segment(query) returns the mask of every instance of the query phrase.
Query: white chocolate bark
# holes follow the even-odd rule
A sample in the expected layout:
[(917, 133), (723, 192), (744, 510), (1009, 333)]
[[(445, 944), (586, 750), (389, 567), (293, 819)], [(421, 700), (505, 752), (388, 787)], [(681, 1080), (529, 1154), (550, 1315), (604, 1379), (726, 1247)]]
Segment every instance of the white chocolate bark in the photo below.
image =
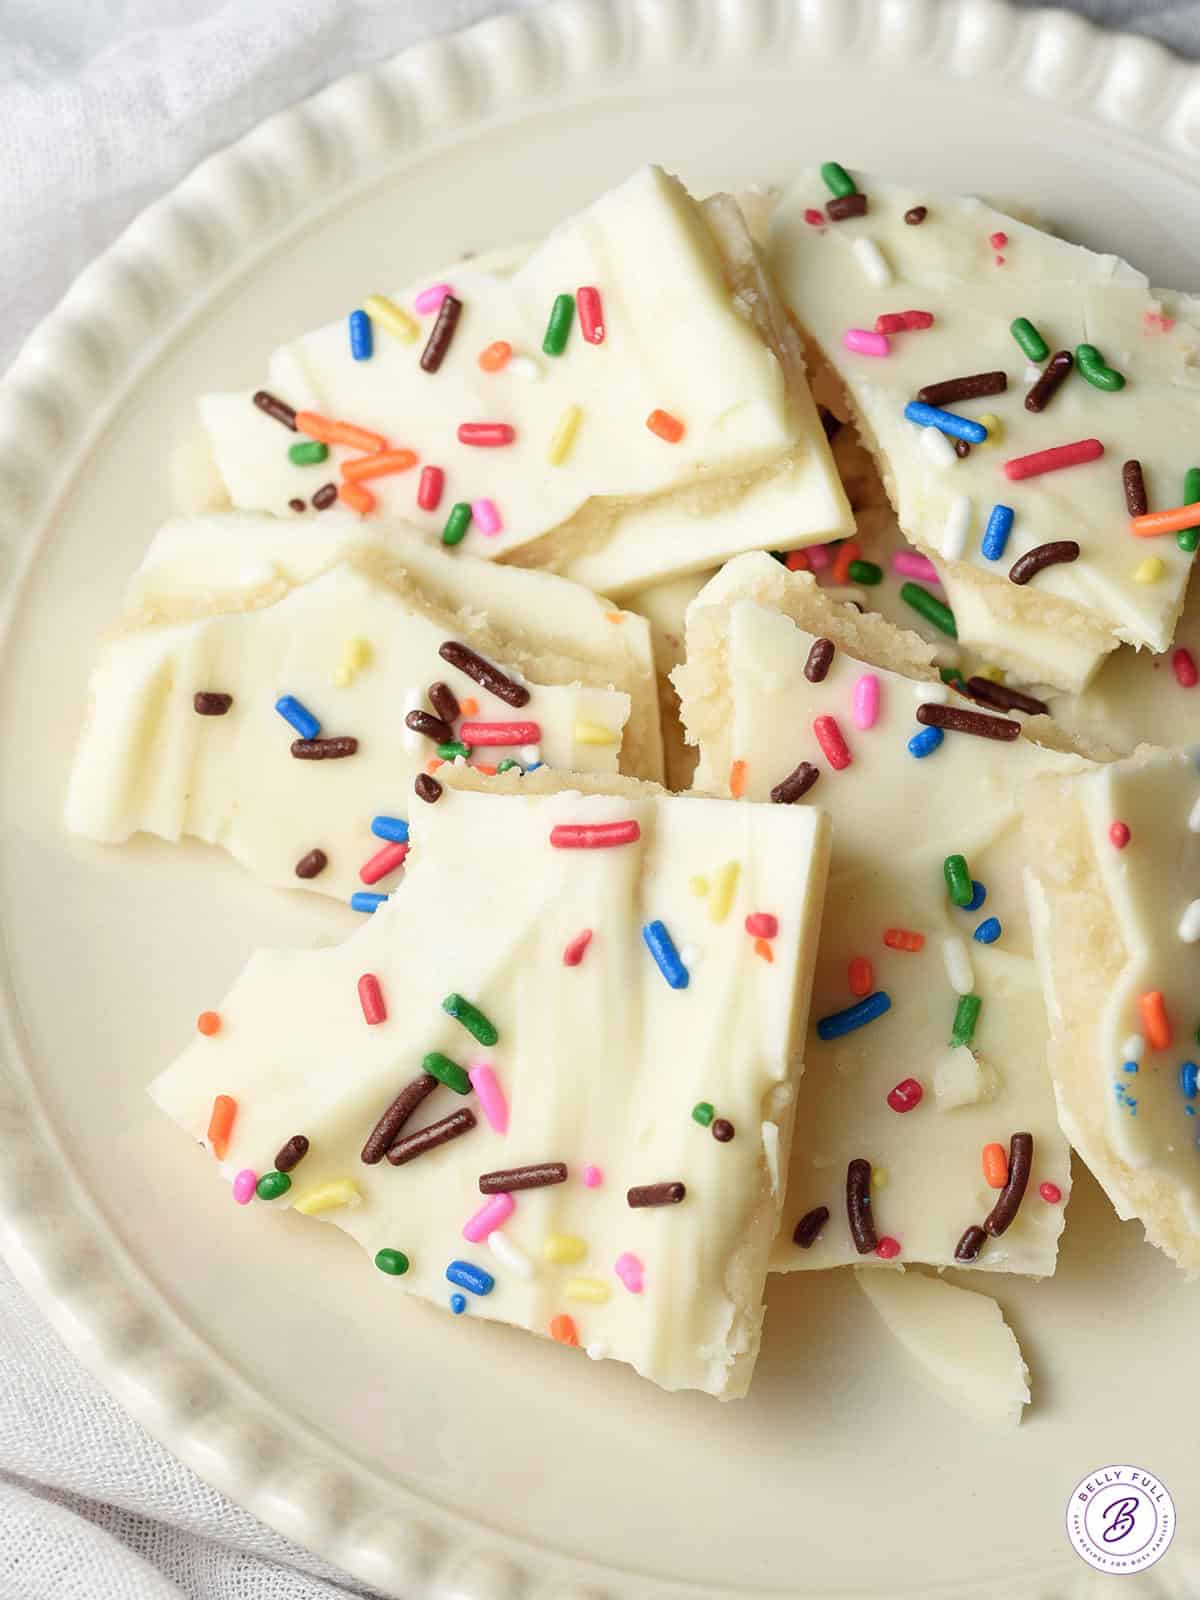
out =
[[(800, 344), (772, 292), (734, 202), (723, 196), (699, 205), (661, 168), (647, 167), (557, 229), (526, 257), (510, 251), (449, 267), (390, 297), (421, 324), (417, 338), (406, 343), (375, 322), (371, 359), (352, 359), (345, 320), (302, 336), (272, 354), (264, 386), (287, 404), (370, 429), (445, 471), (445, 493), (436, 512), (416, 506), (419, 469), (370, 481), (380, 507), (439, 537), (452, 504), (489, 499), (504, 525), (489, 535), (476, 519), (459, 550), (488, 558), (552, 567), (614, 596), (677, 573), (707, 568), (744, 549), (801, 544), (848, 531), (849, 513), (806, 382)], [(216, 394), (202, 399), (199, 412), (231, 505), (288, 516), (288, 502), (339, 478), (342, 462), (359, 452), (336, 446), (320, 466), (293, 466), (287, 449), (300, 438), (254, 407), (249, 394)], [(577, 315), (562, 355), (543, 354), (544, 329), (556, 296), (594, 285), (602, 297), (604, 342), (584, 339)], [(447, 354), (435, 374), (422, 370), (419, 360), (435, 316), (413, 309), (422, 288), (448, 282), (464, 307)], [(517, 436), (507, 448), (477, 448), (458, 441), (458, 426), (470, 422), (509, 423)], [(557, 465), (548, 460), (552, 439), (571, 406), (580, 408), (574, 442)], [(510, 343), (515, 359), (499, 371), (480, 370), (479, 353), (499, 339)], [(670, 444), (645, 425), (656, 409), (678, 418), (687, 431)], [(207, 475), (193, 458), (186, 473), (190, 489), (212, 503)]]
[(1030, 1401), (1029, 1374), (1016, 1339), (994, 1299), (915, 1271), (859, 1272), (856, 1281), (884, 1323), (914, 1359), (930, 1388), (972, 1419), (989, 1427), (1010, 1428), (1020, 1424), (1023, 1406)]
[[(776, 1163), (786, 1163), (828, 847), (828, 821), (819, 813), (672, 796), (616, 779), (611, 793), (553, 792), (554, 778), (541, 774), (485, 792), (461, 792), (481, 781), (457, 774), (441, 800), (413, 818), (413, 860), (400, 891), (361, 930), (336, 949), (258, 952), (220, 1006), (220, 1032), (196, 1039), (150, 1091), (192, 1138), (203, 1138), (217, 1093), (238, 1101), (222, 1175), (267, 1171), (283, 1141), (300, 1132), (311, 1142), (280, 1210), (327, 1183), (350, 1179), (359, 1201), (322, 1212), (368, 1251), (403, 1250), (412, 1265), (394, 1286), (445, 1307), (457, 1287), (446, 1279), (447, 1263), (463, 1259), (495, 1277), (490, 1294), (465, 1293), (469, 1313), (547, 1334), (553, 1319), (566, 1316), (589, 1354), (625, 1361), (666, 1389), (695, 1388), (729, 1399), (746, 1391), (759, 1344), (767, 1255), (783, 1201)], [(493, 1128), (478, 1096), (437, 1087), (402, 1132), (406, 1134), (467, 1108), (477, 1121), (464, 1135), (401, 1166), (363, 1164), (359, 1154), (373, 1124), (434, 1050), (465, 1066), (489, 1062), (509, 1109), (506, 1133)], [(547, 1161), (567, 1164), (566, 1182), (518, 1191), (498, 1245), (464, 1239), (463, 1227), (482, 1206), (479, 1175)], [(553, 849), (552, 828), (630, 820), (640, 825), (639, 841), (607, 849)], [(641, 929), (661, 919), (690, 966), (687, 987), (670, 987), (648, 951)], [(465, 995), (497, 1028), (498, 1042), (486, 1049), (441, 1008), (449, 993)], [(719, 922), (691, 884), (738, 864), (727, 913)], [(681, 1203), (631, 1208), (626, 1191), (666, 1181), (685, 1184)], [(751, 911), (778, 914), (771, 961), (760, 958), (743, 922)], [(355, 989), (364, 973), (378, 977), (388, 1017), (368, 1027)], [(723, 1144), (691, 1116), (701, 1100), (734, 1125), (734, 1137)], [(578, 966), (564, 965), (564, 949), (586, 929), (593, 935)], [(640, 1291), (615, 1269), (627, 1255), (640, 1266)]]
[[(1178, 505), (1200, 422), (1200, 316), (1189, 298), (1151, 290), (1145, 277), (1121, 261), (1063, 242), (974, 200), (943, 197), (861, 176), (868, 214), (815, 228), (803, 215), (830, 198), (816, 172), (803, 175), (784, 195), (771, 221), (770, 260), (793, 312), (836, 370), (866, 441), (877, 455), (904, 531), (926, 553), (946, 558), (952, 590), (974, 590), (974, 606), (962, 608), (959, 638), (1035, 680), (1078, 691), (1117, 640), (1163, 651), (1170, 641), (1193, 560), (1169, 536), (1143, 540), (1130, 536), (1121, 472), (1125, 459), (1141, 460), (1151, 507)], [(904, 419), (905, 406), (926, 385), (991, 370), (1007, 373), (1006, 392), (944, 406), (974, 420), (987, 413), (999, 419), (1000, 430), (962, 460), (946, 449), (934, 460), (923, 429)], [(1103, 392), (1074, 370), (1041, 413), (1025, 409), (1028, 361), (1009, 330), (1019, 316), (1031, 320), (1053, 352), (1091, 343), (1127, 381), (1120, 393)], [(1092, 463), (1013, 482), (1001, 470), (1005, 460), (1085, 438), (1100, 439), (1105, 455)], [(879, 314), (910, 309), (932, 312), (934, 326), (892, 335), (887, 357), (855, 353), (842, 345), (847, 329), (873, 330)], [(1045, 569), (1022, 589), (1007, 574), (1017, 556), (1045, 542), (1073, 539), (1081, 545), (1081, 559)], [(995, 504), (1011, 506), (1016, 516), (1004, 558), (990, 562), (981, 554), (981, 536)], [(1151, 554), (1164, 562), (1163, 574), (1151, 584), (1135, 582), (1134, 569)], [(906, 209), (927, 204), (929, 216), (917, 227), (904, 223)], [(863, 269), (863, 251), (874, 251), (885, 265), (873, 277)], [(956, 521), (967, 530), (961, 550), (951, 531)], [(1019, 633), (1009, 623), (1016, 615), (1032, 633)]]
[[(785, 1222), (771, 1261), (776, 1270), (879, 1263), (875, 1254), (860, 1254), (850, 1232), (845, 1199), (848, 1164), (866, 1158), (876, 1173), (870, 1203), (877, 1235), (898, 1241), (901, 1261), (950, 1266), (965, 1228), (982, 1223), (997, 1198), (982, 1177), (981, 1149), (1026, 1131), (1034, 1137), (1033, 1175), (1014, 1223), (982, 1247), (974, 1268), (1041, 1275), (1053, 1272), (1064, 1207), (1039, 1198), (1043, 1181), (1070, 1192), (1069, 1151), (1059, 1130), (1045, 1057), (1046, 1031), (1021, 888), (1020, 796), (1034, 775), (1082, 771), (1084, 762), (1020, 739), (1007, 745), (956, 732), (923, 761), (908, 753), (919, 703), (951, 698), (929, 667), (929, 648), (884, 621), (830, 602), (807, 575), (790, 575), (767, 557), (748, 556), (728, 565), (688, 611), (688, 663), (675, 674), (689, 736), (700, 743), (697, 787), (728, 795), (731, 777), (748, 799), (761, 800), (804, 759), (821, 769), (817, 783), (798, 804), (827, 807), (834, 824), (834, 849), (823, 921)], [(816, 1023), (856, 1003), (847, 975), (850, 961), (865, 955), (873, 967), (872, 989), (890, 996), (890, 1011), (838, 1040), (821, 1040)], [(947, 961), (947, 942), (982, 1005), (971, 1046), (979, 1071), (966, 1083), (949, 1041), (960, 994)], [(988, 899), (971, 913), (949, 903), (943, 867), (950, 854), (963, 854)], [(820, 716), (835, 717), (853, 757), (848, 767), (834, 771), (817, 743), (812, 724)], [(873, 728), (858, 730), (851, 712), (856, 682), (867, 672), (878, 678), (881, 711)], [(836, 652), (825, 680), (811, 683), (804, 669), (817, 636), (834, 640)], [(798, 1220), (822, 1205), (831, 1213), (815, 1244), (801, 1249), (791, 1237)], [(885, 1097), (906, 1078), (916, 1078), (925, 1093), (915, 1109), (897, 1113)], [(914, 953), (884, 945), (888, 928), (922, 933), (924, 948)], [(1002, 924), (1000, 941), (986, 946), (973, 940), (974, 929), (994, 915)]]
[[(1030, 908), (1051, 1030), (1051, 1063), (1063, 1127), (1123, 1219), (1139, 1217), (1149, 1239), (1192, 1275), (1200, 1271), (1200, 1105), (1185, 1064), (1197, 1060), (1197, 954), (1194, 906), (1200, 885), (1200, 779), (1192, 750), (1142, 755), (1076, 779), (1040, 783), (1030, 792)], [(1157, 1042), (1144, 1021), (1140, 999), (1154, 990), (1162, 994), (1169, 1033)], [(1109, 833), (1114, 821), (1128, 826), (1129, 842), (1119, 849)]]
[[(91, 680), (91, 706), (68, 791), (67, 822), (73, 831), (110, 843), (145, 830), (173, 840), (185, 834), (220, 844), (264, 881), (348, 898), (358, 890), (386, 893), (398, 880), (400, 865), (369, 883), (360, 870), (388, 842), (371, 831), (375, 816), (404, 819), (411, 813), (414, 780), (436, 756), (436, 743), (405, 726), (408, 709), (432, 710), (425, 691), (440, 680), (469, 705), (462, 722), (533, 724), (538, 739), (474, 746), (470, 759), (493, 767), (506, 758), (569, 770), (659, 777), (662, 771), (656, 686), (646, 623), (565, 580), (453, 558), (398, 525), (368, 532), (338, 513), (319, 530), (287, 530), (274, 518), (234, 514), (167, 525), (130, 583), (120, 629), (104, 646)], [(354, 736), (359, 748), (343, 760), (301, 761), (290, 753), (298, 733), (275, 709), (280, 696), (292, 695), (320, 721), (322, 736)], [(527, 686), (529, 704), (515, 710), (438, 654), (446, 640), (461, 641)], [(233, 695), (225, 715), (198, 715), (192, 703), (197, 691)], [(297, 877), (297, 863), (317, 849), (328, 862), (315, 877)]]

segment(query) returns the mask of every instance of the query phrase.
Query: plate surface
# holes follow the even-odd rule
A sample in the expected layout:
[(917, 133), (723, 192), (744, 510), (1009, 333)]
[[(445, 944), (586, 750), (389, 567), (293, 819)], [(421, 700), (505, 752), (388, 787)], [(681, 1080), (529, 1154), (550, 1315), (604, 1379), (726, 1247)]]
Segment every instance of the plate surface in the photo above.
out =
[(1027, 204), (1084, 243), (1125, 253), (1170, 285), (1200, 285), (1200, 74), (1146, 42), (1104, 35), (1061, 13), (1018, 13), (986, 0), (567, 0), (409, 53), (272, 120), (197, 171), (82, 277), (0, 386), (0, 597), (12, 610), (0, 673), (0, 917), (3, 921), (0, 1224), (5, 1254), (71, 1345), (143, 1422), (202, 1474), (269, 1522), (371, 1583), (415, 1599), (617, 1596), (1078, 1597), (1105, 1584), (1066, 1547), (1062, 1519), (1071, 1486), (1106, 1461), (1134, 1461), (1165, 1479), (1184, 1521), (1169, 1557), (1121, 1594), (1200, 1594), (1200, 1463), (1191, 1422), (1197, 1296), (1080, 1175), (1056, 1280), (995, 1285), (1032, 1368), (1035, 1406), (1020, 1431), (994, 1440), (926, 1395), (845, 1273), (773, 1281), (766, 1347), (750, 1400), (730, 1406), (658, 1393), (626, 1372), (397, 1298), (342, 1236), (232, 1205), (205, 1157), (152, 1112), (142, 1090), (258, 944), (340, 938), (351, 914), (257, 886), (217, 852), (144, 840), (117, 851), (68, 841), (58, 821), (91, 653), (156, 523), (168, 512), (165, 455), (197, 391), (250, 384), (274, 342), (466, 250), (532, 236), (649, 158), (676, 168), (695, 190), (779, 180), (819, 158)]

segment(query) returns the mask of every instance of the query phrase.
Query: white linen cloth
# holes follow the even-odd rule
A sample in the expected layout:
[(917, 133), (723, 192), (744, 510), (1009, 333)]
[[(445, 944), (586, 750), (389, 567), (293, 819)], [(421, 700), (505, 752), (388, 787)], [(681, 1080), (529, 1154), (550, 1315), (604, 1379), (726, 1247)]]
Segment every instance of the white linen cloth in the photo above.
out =
[[(340, 76), (437, 32), (451, 31), (495, 12), (521, 8), (531, 0), (0, 0), (0, 370), (82, 267), (138, 213), (208, 154), (241, 135), (264, 117)], [(217, 1494), (141, 1430), (69, 1354), (0, 1264), (0, 1600), (331, 1600), (370, 1593), (281, 1537)], [(1200, 4), (1195, 0), (1075, 0), (1074, 9), (1115, 26), (1141, 30), (1191, 54), (1200, 54)]]

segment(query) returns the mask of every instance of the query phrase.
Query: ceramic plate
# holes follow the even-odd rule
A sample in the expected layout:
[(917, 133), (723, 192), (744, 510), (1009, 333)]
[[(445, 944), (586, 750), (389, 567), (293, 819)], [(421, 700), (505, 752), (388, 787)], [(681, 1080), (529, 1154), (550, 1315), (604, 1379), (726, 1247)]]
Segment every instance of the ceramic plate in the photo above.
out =
[(350, 912), (258, 886), (216, 851), (143, 840), (115, 850), (66, 839), (58, 819), (94, 644), (168, 502), (165, 457), (198, 391), (251, 385), (271, 345), (463, 251), (531, 237), (650, 158), (677, 169), (697, 191), (778, 180), (820, 158), (1027, 204), (1087, 245), (1124, 252), (1171, 286), (1200, 285), (1200, 74), (1148, 43), (1107, 35), (1058, 12), (1015, 12), (988, 0), (566, 0), (412, 51), (273, 119), (198, 170), (82, 276), (0, 387), (0, 528), (11, 620), (0, 666), (2, 1005), (0, 1216), (5, 1254), (66, 1340), (145, 1424), (210, 1481), (278, 1528), (369, 1582), (413, 1600), (615, 1597), (1077, 1597), (1105, 1584), (1068, 1548), (1062, 1527), (1070, 1488), (1091, 1469), (1125, 1459), (1162, 1475), (1182, 1515), (1175, 1547), (1155, 1571), (1120, 1592), (1200, 1594), (1200, 1460), (1194, 1429), (1196, 1295), (1081, 1174), (1055, 1281), (995, 1284), (1032, 1369), (1035, 1404), (1021, 1430), (995, 1439), (925, 1394), (846, 1274), (799, 1275), (772, 1283), (765, 1350), (750, 1399), (730, 1405), (659, 1393), (625, 1370), (589, 1364), (576, 1353), (398, 1299), (344, 1237), (230, 1203), (208, 1160), (153, 1111), (142, 1091), (256, 947), (341, 937)]

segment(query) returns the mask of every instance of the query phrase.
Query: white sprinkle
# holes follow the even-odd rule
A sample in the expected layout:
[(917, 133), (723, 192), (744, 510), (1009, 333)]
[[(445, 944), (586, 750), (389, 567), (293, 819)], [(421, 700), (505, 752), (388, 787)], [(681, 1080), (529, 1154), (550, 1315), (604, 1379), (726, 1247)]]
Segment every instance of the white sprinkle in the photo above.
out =
[(777, 1124), (771, 1121), (763, 1121), (761, 1128), (765, 1158), (771, 1182), (772, 1194), (777, 1196), (780, 1191), (779, 1170), (779, 1130)]
[(1197, 799), (1191, 810), (1188, 820), (1188, 825), (1189, 831), (1196, 833), (1200, 833), (1200, 799)]
[(606, 1341), (594, 1341), (585, 1346), (585, 1353), (593, 1361), (602, 1360), (608, 1358), (610, 1347)]
[(1133, 1033), (1125, 1040), (1122, 1049), (1122, 1060), (1139, 1062), (1144, 1054), (1145, 1040), (1141, 1034)]
[(532, 1260), (501, 1230), (494, 1230), (488, 1236), (488, 1245), (499, 1263), (516, 1276), (524, 1280), (533, 1279), (535, 1269)]
[(873, 285), (881, 288), (889, 286), (893, 281), (893, 272), (876, 241), (861, 236), (853, 242), (852, 252), (864, 274)]
[(958, 459), (950, 438), (935, 427), (920, 427), (921, 436), (920, 445), (925, 453), (936, 466), (944, 467), (955, 464)]
[(533, 358), (523, 355), (518, 355), (511, 358), (507, 365), (508, 372), (517, 377), (527, 381), (537, 381), (540, 376), (540, 368), (538, 364)]
[(968, 496), (958, 496), (952, 503), (943, 529), (942, 540), (942, 553), (947, 560), (959, 560), (964, 553), (970, 527), (972, 504)]
[(1200, 940), (1200, 899), (1192, 901), (1186, 908), (1180, 920), (1178, 927), (1178, 936), (1185, 943), (1191, 944)]
[(943, 953), (947, 974), (952, 987), (960, 995), (970, 994), (974, 989), (974, 977), (969, 954), (964, 940), (956, 935), (943, 940)]
[(942, 683), (922, 682), (912, 685), (914, 696), (918, 704), (926, 703), (943, 704), (948, 704), (950, 699), (949, 687)]
[(1027, 384), (1032, 385), (1036, 383), (1042, 375), (1042, 368), (1031, 363), (1026, 366), (1024, 374), (1024, 380)]
[(519, 751), (519, 758), (522, 764), (527, 767), (541, 762), (542, 758), (539, 744), (530, 744), (521, 747)]
[[(419, 752), (424, 748), (427, 742), (424, 736), (409, 727), (405, 724), (402, 739), (403, 748), (408, 752)], [(413, 687), (407, 690), (404, 697), (403, 708), (404, 719), (410, 711), (422, 709), (424, 696), (418, 688)]]

